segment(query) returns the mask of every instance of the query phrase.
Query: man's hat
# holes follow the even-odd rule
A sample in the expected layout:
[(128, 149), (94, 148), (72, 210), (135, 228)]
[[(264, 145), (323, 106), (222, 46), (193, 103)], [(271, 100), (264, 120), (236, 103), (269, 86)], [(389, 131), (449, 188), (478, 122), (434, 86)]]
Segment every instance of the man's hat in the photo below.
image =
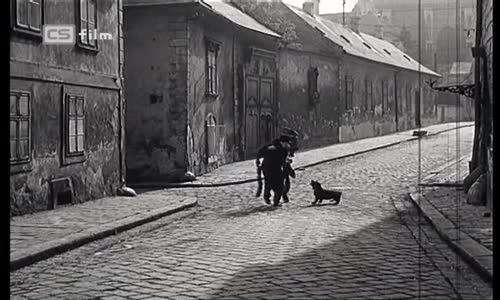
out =
[(294, 137), (298, 137), (298, 132), (289, 128), (283, 128), (283, 129), (281, 134), (285, 136)]

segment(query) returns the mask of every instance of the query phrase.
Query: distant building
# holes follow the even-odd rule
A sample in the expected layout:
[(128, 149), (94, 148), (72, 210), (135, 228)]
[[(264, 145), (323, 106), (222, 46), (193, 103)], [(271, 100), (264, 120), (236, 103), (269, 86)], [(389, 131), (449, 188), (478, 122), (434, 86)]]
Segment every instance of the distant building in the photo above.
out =
[[(454, 61), (472, 61), (470, 50), (474, 43), (475, 13), (475, 5), (474, 0), (466, 0), (460, 1), (460, 7), (458, 13), (458, 24), (457, 20), (456, 0), (421, 0), (421, 20), (420, 24), (421, 32), (421, 63), (426, 66), (440, 73), (446, 72)], [(381, 31), (385, 39), (396, 45), (401, 46), (403, 50), (413, 58), (418, 60), (419, 56), (418, 33), (419, 24), (418, 19), (418, 2), (413, 0), (359, 0), (348, 16), (354, 15), (361, 18), (360, 31), (375, 35)], [(322, 15), (337, 22), (342, 18), (342, 14)], [(457, 52), (457, 33), (459, 38)]]
[[(51, 209), (63, 204), (77, 203), (114, 194), (124, 180), (123, 114), (122, 79), (123, 48), (121, 43), (122, 5), (121, 0), (98, 1), (94, 0), (62, 1), (56, 0), (10, 1), (12, 8), (10, 17), (12, 21), (10, 45), (10, 210), (12, 215), (16, 215)], [(73, 24), (79, 32), (85, 30), (111, 34), (112, 40), (95, 40), (86, 36), (78, 37), (75, 45), (45, 45), (42, 40), (42, 26), (49, 24)]]

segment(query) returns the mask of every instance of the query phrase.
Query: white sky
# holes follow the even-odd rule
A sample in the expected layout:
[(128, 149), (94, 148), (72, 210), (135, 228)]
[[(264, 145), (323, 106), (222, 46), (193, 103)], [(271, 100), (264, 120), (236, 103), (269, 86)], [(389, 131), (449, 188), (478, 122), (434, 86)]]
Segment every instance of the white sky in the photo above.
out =
[[(342, 6), (343, 0), (320, 0), (320, 14), (333, 13), (337, 13), (342, 12)], [(345, 0), (346, 4), (345, 5), (345, 12), (350, 12), (353, 8), (354, 6), (357, 2), (357, 0)], [(283, 0), (283, 2), (299, 7), (302, 7), (304, 0)]]

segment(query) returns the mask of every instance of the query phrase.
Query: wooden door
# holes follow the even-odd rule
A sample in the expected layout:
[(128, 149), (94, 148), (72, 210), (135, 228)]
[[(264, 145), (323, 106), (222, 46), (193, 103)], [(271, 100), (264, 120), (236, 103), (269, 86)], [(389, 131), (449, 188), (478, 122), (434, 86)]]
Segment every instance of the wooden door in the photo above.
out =
[(255, 155), (260, 147), (267, 143), (271, 142), (275, 135), (275, 98), (274, 79), (255, 76), (247, 76), (245, 84), (246, 98), (245, 96), (246, 108), (245, 122), (246, 140), (246, 156), (250, 157)]

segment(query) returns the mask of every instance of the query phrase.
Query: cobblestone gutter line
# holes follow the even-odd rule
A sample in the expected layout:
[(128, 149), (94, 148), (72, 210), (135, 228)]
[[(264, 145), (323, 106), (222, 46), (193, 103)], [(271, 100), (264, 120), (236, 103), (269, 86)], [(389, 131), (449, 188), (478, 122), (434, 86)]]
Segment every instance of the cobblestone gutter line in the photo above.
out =
[(429, 202), (425, 197), (420, 195), (417, 193), (410, 193), (409, 195), (411, 200), (414, 204), (422, 213), (425, 219), (429, 222), (444, 241), (457, 253), (466, 261), (470, 264), (473, 269), (486, 281), (492, 285), (493, 268), (493, 253), (487, 248), (476, 241), (466, 234), (458, 230), (452, 222), (447, 219), (435, 208)]
[(113, 235), (175, 213), (195, 206), (197, 205), (197, 200), (189, 198), (181, 203), (165, 207), (144, 213), (139, 214), (94, 227), (79, 233), (69, 235), (65, 237), (50, 241), (37, 245), (12, 253), (10, 259), (10, 270), (11, 272), (37, 262), (76, 248), (88, 243)]
[[(257, 178), (251, 178), (249, 179), (223, 182), (219, 183), (154, 183), (146, 183), (134, 184), (134, 188), (142, 189), (157, 188), (195, 188), (218, 187), (244, 184), (258, 181)], [(402, 143), (418, 140), (420, 137), (412, 137), (398, 141), (356, 152), (350, 153), (345, 155), (337, 156), (312, 163), (296, 166), (295, 170), (299, 171), (325, 163), (367, 153), (369, 152), (383, 149), (398, 145)], [(422, 137), (428, 137), (437, 135), (446, 132), (462, 128), (474, 126), (474, 124), (469, 124), (430, 133)]]

